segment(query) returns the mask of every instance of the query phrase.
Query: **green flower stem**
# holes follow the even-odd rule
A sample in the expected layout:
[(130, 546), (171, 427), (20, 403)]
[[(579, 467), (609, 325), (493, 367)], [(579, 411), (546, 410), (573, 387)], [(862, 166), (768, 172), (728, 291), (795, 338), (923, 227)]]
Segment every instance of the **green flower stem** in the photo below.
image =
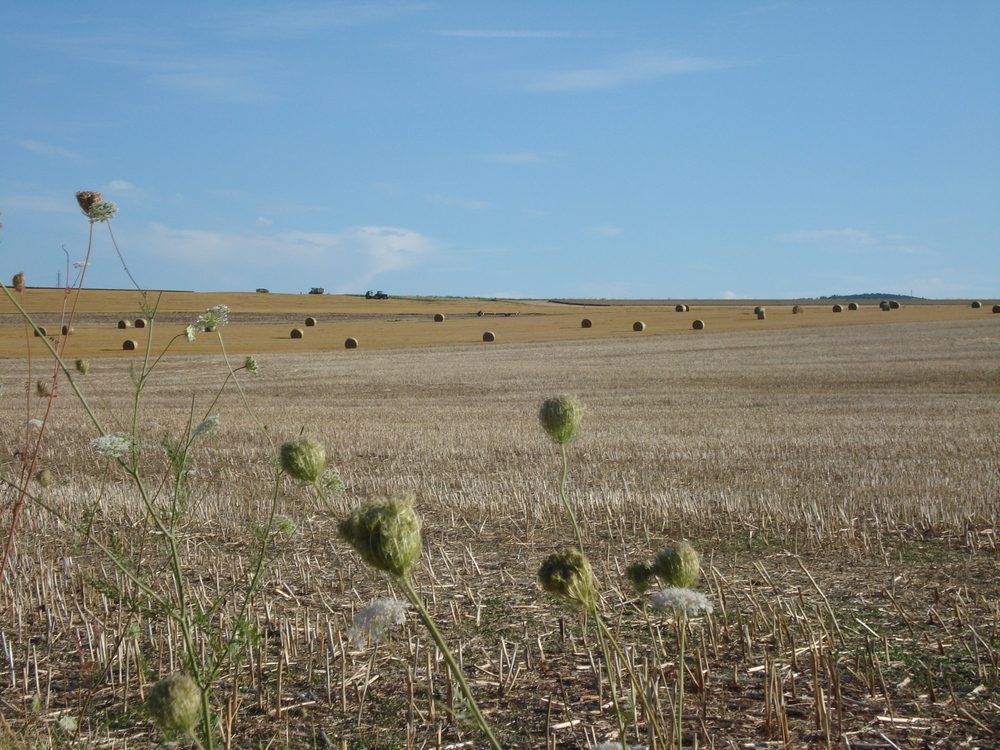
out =
[(565, 492), (568, 473), (568, 462), (565, 442), (560, 444), (562, 466), (559, 490), (560, 498), (571, 520), (576, 538), (581, 554), (585, 554), (582, 536), (577, 520), (576, 516), (569, 502)]
[(682, 729), (684, 694), (685, 672), (686, 668), (685, 657), (687, 622), (687, 611), (682, 609), (678, 612), (678, 625), (680, 629), (678, 634), (679, 644), (679, 665), (676, 709), (676, 715), (674, 720), (676, 745), (677, 750), (682, 750)]
[(442, 654), (452, 674), (459, 683), (462, 692), (472, 712), (477, 724), (486, 736), (490, 746), (494, 750), (503, 750), (478, 706), (472, 692), (451, 652), (426, 609), (421, 599), (407, 577), (397, 578), (400, 583), (408, 599), (417, 611), (421, 620), (431, 635), (435, 643)]

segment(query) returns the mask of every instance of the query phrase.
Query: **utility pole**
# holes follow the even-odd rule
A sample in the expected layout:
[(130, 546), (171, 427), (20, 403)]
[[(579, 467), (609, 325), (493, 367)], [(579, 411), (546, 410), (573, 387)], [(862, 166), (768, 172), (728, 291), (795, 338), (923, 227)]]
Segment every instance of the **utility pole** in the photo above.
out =
[(61, 283), (61, 272), (57, 272), (57, 282), (56, 286), (57, 288), (61, 288), (62, 284)]

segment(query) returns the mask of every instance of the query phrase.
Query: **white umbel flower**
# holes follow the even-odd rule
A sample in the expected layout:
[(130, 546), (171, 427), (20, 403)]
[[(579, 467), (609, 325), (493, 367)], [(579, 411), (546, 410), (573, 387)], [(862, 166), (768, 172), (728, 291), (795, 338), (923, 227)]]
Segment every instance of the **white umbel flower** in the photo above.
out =
[(229, 307), (225, 305), (219, 305), (207, 310), (199, 316), (195, 323), (195, 327), (206, 329), (213, 329), (219, 326), (226, 325), (228, 322)]
[(381, 641), (390, 627), (404, 624), (406, 614), (410, 607), (409, 603), (393, 599), (377, 599), (361, 610), (357, 612), (347, 633), (348, 639), (355, 647), (364, 646), (367, 641), (377, 642)]
[(663, 589), (652, 596), (652, 608), (659, 610), (684, 610), (688, 616), (696, 616), (703, 613), (709, 614), (714, 611), (713, 605), (704, 594), (690, 589), (673, 587)]
[(131, 436), (124, 433), (116, 433), (112, 434), (104, 435), (92, 439), (91, 446), (98, 456), (105, 457), (120, 458), (131, 452), (133, 445), (133, 440)]

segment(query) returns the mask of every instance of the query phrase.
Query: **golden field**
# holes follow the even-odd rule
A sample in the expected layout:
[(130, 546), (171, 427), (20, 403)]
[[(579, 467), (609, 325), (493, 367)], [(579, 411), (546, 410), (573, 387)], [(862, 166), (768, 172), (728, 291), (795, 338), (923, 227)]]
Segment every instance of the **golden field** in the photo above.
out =
[[(145, 330), (118, 331), (115, 321), (141, 315), (134, 293), (83, 292), (65, 356), (93, 358), (89, 372), (72, 376), (108, 432), (136, 432), (144, 470), (166, 494), (162, 435), (180, 436), (209, 413), (221, 426), (194, 451), (181, 542), (190, 589), (201, 602), (225, 601), (213, 617), (220, 627), (240, 617), (228, 596), (244, 587), (255, 520), (266, 514), (274, 475), (274, 445), (304, 432), (320, 440), (347, 488), (331, 513), (288, 477), (279, 480), (278, 510), (297, 524), (299, 536), (279, 549), (248, 612), (251, 632), (241, 656), (212, 684), (220, 747), (458, 748), (486, 746), (453, 695), (447, 672), (414, 619), (376, 648), (353, 648), (344, 637), (353, 615), (371, 599), (393, 594), (393, 583), (372, 573), (337, 536), (335, 516), (371, 496), (415, 493), (425, 543), (415, 580), (505, 748), (587, 748), (616, 735), (608, 684), (594, 639), (571, 609), (541, 593), (535, 579), (541, 558), (574, 536), (558, 499), (559, 457), (535, 418), (543, 397), (573, 392), (587, 405), (580, 439), (569, 446), (569, 495), (602, 589), (602, 612), (663, 715), (670, 716), (671, 687), (681, 667), (687, 676), (685, 747), (989, 748), (1000, 739), (1000, 562), (997, 545), (1000, 475), (1000, 316), (964, 303), (911, 305), (883, 313), (870, 301), (854, 312), (831, 313), (830, 305), (766, 303), (767, 318), (756, 320), (752, 303), (696, 304), (678, 314), (671, 303), (587, 306), (516, 300), (373, 300), (328, 296), (164, 293), (154, 331), (154, 353), (208, 306), (228, 304), (231, 322), (219, 330), (234, 367), (253, 354), (261, 371), (236, 375), (264, 434), (254, 424), (232, 382), (213, 405), (226, 371), (217, 335), (176, 341), (145, 382), (137, 413), (133, 373), (141, 367)], [(153, 681), (177, 668), (177, 626), (121, 593), (130, 587), (95, 545), (118, 545), (155, 586), (167, 578), (161, 538), (144, 519), (144, 507), (112, 460), (95, 458), (88, 442), (98, 434), (63, 378), (53, 400), (38, 394), (35, 382), (52, 378), (51, 360), (4, 306), (0, 371), (6, 533), (18, 482), (66, 521), (27, 501), (18, 520), (0, 608), (0, 747), (154, 747), (160, 738), (140, 708)], [(660, 614), (648, 625), (642, 602), (621, 576), (627, 565), (683, 537), (703, 555), (700, 588), (715, 603), (715, 613), (692, 622), (687, 660), (677, 664), (675, 621)], [(24, 477), (21, 466), (51, 402), (36, 468), (51, 472), (49, 487)], [(23, 297), (45, 326), (58, 326), (53, 299), (29, 288)], [(650, 745), (649, 718), (626, 699), (631, 744)], [(621, 664), (615, 665), (620, 696), (632, 691)], [(141, 342), (138, 353), (119, 350), (124, 335)], [(90, 538), (70, 528), (86, 514)], [(359, 350), (344, 351), (346, 336), (358, 338)]]

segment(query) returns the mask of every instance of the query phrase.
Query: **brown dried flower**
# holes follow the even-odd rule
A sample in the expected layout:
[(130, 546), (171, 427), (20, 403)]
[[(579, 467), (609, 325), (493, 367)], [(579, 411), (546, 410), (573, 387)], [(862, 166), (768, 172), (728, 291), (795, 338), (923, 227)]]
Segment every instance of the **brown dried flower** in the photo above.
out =
[(23, 272), (18, 272), (20, 273), (15, 274), (13, 278), (12, 285), (14, 290), (19, 293), (23, 291), (25, 287), (25, 276)]
[(102, 194), (98, 192), (88, 191), (81, 191), (76, 193), (76, 198), (83, 213), (89, 216), (91, 210), (94, 206), (103, 202)]

